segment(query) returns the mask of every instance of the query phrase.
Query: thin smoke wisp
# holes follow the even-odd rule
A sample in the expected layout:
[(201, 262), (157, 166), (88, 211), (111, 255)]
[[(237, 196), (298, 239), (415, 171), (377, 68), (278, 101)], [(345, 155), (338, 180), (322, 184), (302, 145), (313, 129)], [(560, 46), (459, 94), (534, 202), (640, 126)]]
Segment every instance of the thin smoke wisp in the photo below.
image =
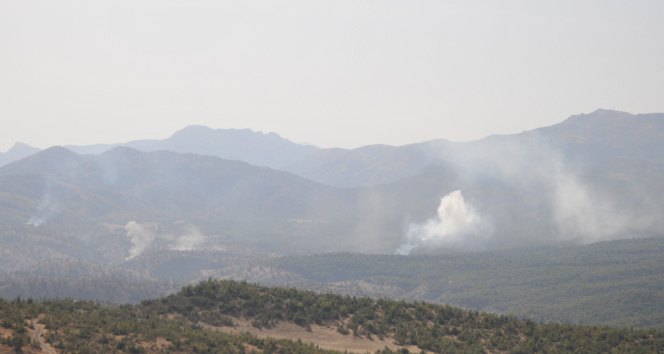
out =
[(62, 204), (57, 201), (53, 196), (52, 189), (52, 182), (47, 179), (46, 186), (42, 200), (37, 207), (36, 211), (26, 223), (26, 225), (31, 225), (37, 227), (41, 226), (54, 216), (60, 212), (62, 208)]
[(479, 242), (484, 241), (489, 235), (488, 229), (482, 219), (472, 206), (466, 203), (460, 190), (457, 190), (442, 198), (435, 218), (429, 219), (425, 224), (411, 224), (408, 228), (406, 235), (406, 242), (397, 247), (396, 254), (403, 255), (408, 255), (416, 249), (426, 249), (443, 246), (459, 248), (471, 248)]
[(186, 234), (178, 237), (172, 245), (170, 246), (171, 250), (185, 251), (186, 250), (194, 250), (200, 247), (206, 240), (205, 236), (201, 233), (199, 229), (191, 225), (187, 230)]
[(61, 210), (61, 205), (58, 203), (51, 200), (50, 196), (47, 195), (38, 206), (36, 211), (34, 215), (30, 218), (26, 224), (38, 227), (44, 224)]
[(148, 248), (154, 239), (154, 236), (150, 232), (146, 230), (139, 224), (135, 221), (131, 221), (126, 224), (125, 228), (127, 232), (127, 237), (130, 239), (132, 246), (129, 251), (129, 257), (126, 259), (128, 260), (132, 259), (141, 254)]

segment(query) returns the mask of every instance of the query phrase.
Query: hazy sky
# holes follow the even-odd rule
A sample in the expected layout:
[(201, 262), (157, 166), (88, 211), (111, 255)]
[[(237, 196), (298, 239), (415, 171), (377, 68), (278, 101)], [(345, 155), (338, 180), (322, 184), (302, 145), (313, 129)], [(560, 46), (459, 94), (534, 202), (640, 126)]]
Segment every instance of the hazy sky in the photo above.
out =
[(134, 139), (165, 138), (187, 125), (200, 124), (216, 128), (244, 128), (276, 132), (292, 141), (350, 148), (373, 143), (403, 144), (441, 138), (457, 141), (472, 140), (496, 133), (513, 133), (559, 122), (570, 116), (603, 108), (639, 113), (664, 111), (664, 1), (338, 1), (77, 1), (1, 1), (0, 11), (0, 152), (20, 141), (42, 148), (53, 145), (125, 142)]

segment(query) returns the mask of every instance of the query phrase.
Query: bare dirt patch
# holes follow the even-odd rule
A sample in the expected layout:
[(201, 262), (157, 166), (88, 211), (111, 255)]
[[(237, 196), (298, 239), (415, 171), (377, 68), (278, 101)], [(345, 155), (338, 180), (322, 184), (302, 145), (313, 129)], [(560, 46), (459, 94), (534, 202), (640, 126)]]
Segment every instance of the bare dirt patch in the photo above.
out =
[[(20, 354), (42, 354), (45, 352), (28, 347), (23, 347), (22, 352), (21, 350)], [(2, 345), (0, 345), (0, 354), (14, 354), (18, 353), (15, 350), (8, 346)]]
[(142, 342), (141, 345), (148, 353), (159, 353), (171, 346), (171, 342), (162, 337), (158, 337), (155, 342)]
[(0, 335), (5, 338), (11, 336), (13, 333), (13, 331), (9, 329), (3, 328), (5, 327), (0, 327)]
[(278, 339), (283, 339), (300, 340), (306, 343), (312, 343), (324, 349), (361, 353), (372, 352), (387, 347), (393, 350), (401, 348), (406, 348), (412, 352), (420, 352), (420, 349), (414, 346), (400, 346), (395, 344), (391, 338), (385, 338), (383, 341), (376, 337), (369, 339), (365, 337), (356, 337), (352, 335), (343, 335), (337, 332), (336, 328), (312, 325), (310, 332), (292, 323), (282, 322), (270, 329), (265, 328), (261, 329), (256, 328), (251, 325), (251, 321), (233, 318), (236, 327), (216, 327), (205, 325), (206, 329), (222, 332), (229, 333), (239, 334), (248, 332), (261, 338), (265, 338), (270, 337)]

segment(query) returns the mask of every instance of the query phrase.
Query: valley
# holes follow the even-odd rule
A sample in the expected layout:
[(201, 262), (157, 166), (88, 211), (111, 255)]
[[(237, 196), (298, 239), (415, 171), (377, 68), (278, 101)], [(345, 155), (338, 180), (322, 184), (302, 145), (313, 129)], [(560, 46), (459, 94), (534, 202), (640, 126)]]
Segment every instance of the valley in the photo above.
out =
[[(91, 148), (49, 148), (0, 167), (0, 297), (6, 299), (32, 299), (46, 317), (49, 306), (91, 306), (89, 312), (143, 311), (169, 299), (182, 299), (183, 292), (208, 286), (259, 286), (225, 281), (244, 281), (269, 287), (250, 291), (268, 292), (283, 287), (312, 296), (346, 295), (364, 301), (398, 301), (405, 306), (456, 306), (453, 310), (494, 319), (505, 318), (524, 332), (503, 343), (482, 329), (466, 338), (462, 328), (433, 336), (447, 342), (434, 344), (399, 337), (397, 328), (344, 334), (348, 318), (332, 321), (284, 320), (270, 312), (230, 313), (215, 319), (195, 319), (189, 309), (167, 315), (159, 309), (163, 326), (188, 326), (191, 338), (185, 347), (177, 347), (173, 336), (140, 334), (93, 335), (95, 342), (70, 339), (48, 343), (61, 353), (69, 342), (103, 351), (115, 346), (153, 352), (192, 350), (207, 335), (214, 341), (236, 342), (234, 350), (265, 350), (266, 345), (309, 351), (396, 352), (401, 350), (433, 352), (504, 352), (526, 344), (531, 322), (549, 334), (567, 325), (576, 334), (610, 327), (617, 332), (633, 327), (657, 337), (664, 320), (664, 237), (660, 214), (664, 205), (664, 161), (650, 150), (664, 149), (660, 134), (664, 127), (661, 115), (638, 115), (600, 110), (587, 115), (573, 116), (561, 124), (510, 136), (492, 136), (475, 142), (457, 143), (439, 140), (405, 146), (370, 146), (353, 150), (311, 149), (294, 163), (275, 169), (216, 156), (154, 149), (161, 146), (186, 148), (186, 138), (199, 141), (197, 149), (223, 149), (216, 137), (239, 132), (191, 128), (167, 141)], [(294, 148), (273, 136), (253, 134), (253, 138), (265, 138)], [(550, 338), (546, 345), (552, 350), (562, 344)], [(642, 129), (636, 136), (617, 133)]]

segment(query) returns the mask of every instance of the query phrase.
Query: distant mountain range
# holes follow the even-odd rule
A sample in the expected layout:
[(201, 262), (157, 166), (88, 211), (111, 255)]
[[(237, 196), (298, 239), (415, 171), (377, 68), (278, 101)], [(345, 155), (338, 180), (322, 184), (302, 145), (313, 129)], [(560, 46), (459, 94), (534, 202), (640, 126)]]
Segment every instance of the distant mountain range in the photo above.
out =
[[(128, 147), (145, 152), (168, 151), (213, 156), (287, 171), (321, 183), (342, 187), (372, 186), (391, 183), (413, 174), (421, 168), (439, 159), (454, 160), (456, 155), (463, 155), (469, 151), (490, 149), (494, 144), (538, 142), (563, 151), (567, 156), (587, 164), (610, 163), (620, 159), (636, 159), (649, 162), (664, 163), (664, 155), (660, 153), (664, 147), (664, 113), (634, 115), (623, 112), (600, 109), (591, 113), (572, 116), (561, 123), (513, 135), (496, 135), (468, 143), (455, 143), (442, 139), (401, 146), (371, 145), (349, 150), (338, 148), (321, 149), (313, 146), (296, 144), (273, 133), (266, 134), (246, 129), (213, 129), (202, 126), (189, 126), (162, 140), (137, 140), (126, 143), (89, 145), (85, 146), (67, 145), (66, 148), (80, 155), (97, 155), (116, 147)], [(5, 153), (0, 153), (0, 167), (38, 152), (40, 150), (17, 142), (14, 147)]]
[[(272, 133), (188, 127), (163, 140), (146, 140), (114, 145), (52, 147), (41, 151), (19, 143), (0, 157), (0, 231), (0, 297), (69, 297), (131, 303), (171, 293), (183, 284), (210, 278), (237, 279), (357, 295), (385, 296), (441, 301), (478, 309), (514, 313), (535, 319), (642, 326), (661, 326), (661, 278), (657, 270), (664, 224), (664, 114), (633, 114), (600, 110), (571, 117), (562, 123), (517, 134), (491, 136), (474, 142), (456, 143), (442, 139), (403, 146), (372, 145), (354, 149), (321, 149), (295, 144)], [(613, 243), (596, 242), (613, 239), (631, 239)], [(590, 242), (596, 245), (569, 248)]]
[[(98, 155), (79, 155), (61, 147), (53, 147), (0, 168), (0, 243), (9, 255), (0, 258), (0, 270), (19, 270), (49, 258), (63, 256), (105, 263), (121, 262), (127, 258), (132, 245), (124, 227), (130, 221), (146, 222), (145, 239), (150, 239), (150, 250), (171, 249), (191, 235), (188, 226), (200, 228), (205, 237), (204, 242), (192, 241), (199, 247), (220, 247), (233, 249), (251, 247), (254, 252), (278, 252), (282, 254), (317, 250), (322, 251), (339, 240), (333, 236), (339, 227), (323, 228), (329, 224), (337, 225), (341, 221), (353, 218), (354, 195), (348, 191), (314, 182), (289, 173), (209, 156), (176, 153), (167, 151), (143, 152), (124, 147), (117, 147)], [(152, 234), (157, 236), (152, 243)]]
[[(599, 110), (590, 114), (571, 117), (560, 124), (513, 135), (492, 136), (475, 142), (459, 143), (439, 140), (397, 147), (378, 145), (349, 150), (303, 147), (271, 134), (190, 126), (165, 140), (134, 142), (136, 148), (117, 146), (67, 148), (53, 147), (0, 167), (0, 272), (21, 270), (54, 257), (66, 257), (115, 265), (156, 252), (189, 249), (215, 249), (241, 255), (280, 255), (338, 251), (392, 253), (403, 244), (420, 252), (434, 252), (441, 247), (484, 249), (571, 239), (587, 243), (605, 239), (660, 235), (664, 230), (664, 221), (659, 217), (664, 210), (663, 114), (635, 115), (619, 112)], [(424, 229), (434, 227), (441, 217), (470, 217), (482, 231), (473, 230), (477, 238), (463, 238), (455, 244), (427, 240)], [(280, 162), (295, 161), (297, 153), (304, 156), (281, 171), (215, 156), (224, 153), (240, 155), (253, 144), (244, 157), (261, 156), (272, 162), (270, 155), (261, 155), (266, 148), (274, 155), (292, 148), (294, 152)], [(469, 215), (446, 215), (440, 199), (459, 189), (464, 196), (459, 208)], [(146, 246), (141, 248), (124, 227), (135, 220), (145, 233)], [(171, 148), (197, 150), (197, 154), (161, 150), (148, 152), (135, 149)], [(18, 145), (12, 150), (29, 152), (34, 150)]]
[[(87, 146), (69, 145), (63, 147), (81, 155), (97, 155), (117, 147), (128, 147), (145, 152), (168, 151), (183, 153), (192, 153), (207, 156), (216, 156), (224, 159), (241, 161), (258, 166), (264, 166), (276, 169), (289, 165), (319, 150), (319, 148), (309, 145), (296, 144), (273, 133), (256, 132), (249, 129), (213, 129), (203, 126), (189, 126), (177, 132), (167, 139), (159, 140), (152, 139), (131, 141), (126, 143), (85, 145)], [(22, 143), (18, 143), (6, 153), (0, 153), (0, 167), (38, 152), (40, 149), (34, 148)]]
[(416, 171), (438, 159), (455, 160), (474, 151), (491, 151), (496, 145), (517, 144), (525, 145), (535, 142), (539, 149), (545, 143), (547, 148), (561, 149), (569, 158), (585, 164), (604, 164), (626, 159), (646, 161), (652, 163), (664, 163), (664, 114), (660, 113), (635, 115), (623, 112), (600, 109), (592, 113), (573, 116), (559, 124), (511, 135), (494, 135), (477, 141), (466, 143), (454, 143), (444, 140), (438, 140), (402, 146), (373, 145), (350, 150), (336, 148), (320, 150), (284, 168), (285, 170), (322, 183), (344, 187), (369, 186), (394, 182), (407, 176), (413, 175)]
[(264, 166), (277, 169), (289, 165), (320, 149), (312, 146), (297, 144), (281, 137), (275, 133), (269, 133), (255, 132), (249, 129), (238, 130), (234, 129), (213, 129), (203, 126), (188, 126), (164, 140), (139, 140), (121, 144), (101, 144), (86, 146), (67, 145), (66, 148), (79, 154), (99, 154), (119, 146), (128, 147), (142, 151), (150, 152), (163, 150), (184, 153), (191, 153), (209, 156), (216, 156), (224, 159), (241, 161), (258, 166)]

